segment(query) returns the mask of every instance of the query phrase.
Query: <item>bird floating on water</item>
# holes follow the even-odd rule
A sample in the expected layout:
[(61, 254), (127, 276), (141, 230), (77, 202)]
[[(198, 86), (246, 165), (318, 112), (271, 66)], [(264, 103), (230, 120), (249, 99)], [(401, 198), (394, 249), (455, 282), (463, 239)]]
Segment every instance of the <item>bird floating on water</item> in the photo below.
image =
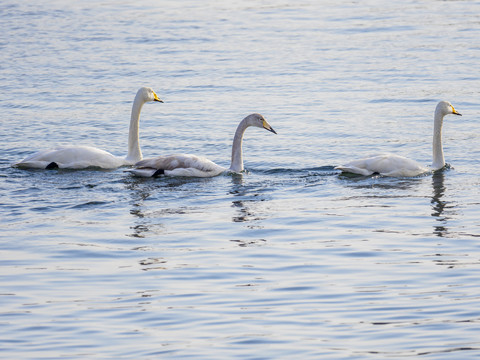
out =
[(416, 176), (426, 172), (439, 170), (445, 166), (445, 162), (442, 144), (442, 129), (444, 116), (449, 114), (462, 115), (447, 101), (442, 101), (437, 104), (434, 115), (433, 148), (433, 161), (430, 168), (421, 165), (415, 161), (402, 156), (388, 153), (352, 161), (344, 165), (338, 166), (334, 169), (338, 169), (344, 172), (358, 174), (368, 176), (376, 173), (381, 175), (395, 177), (405, 177)]
[(81, 169), (89, 167), (96, 167), (106, 169), (114, 169), (126, 165), (132, 165), (142, 159), (142, 154), (139, 143), (139, 119), (141, 110), (144, 104), (152, 101), (163, 102), (151, 88), (143, 87), (138, 90), (133, 103), (131, 114), (128, 143), (128, 152), (126, 158), (117, 157), (106, 151), (90, 146), (66, 146), (40, 151), (29, 156), (23, 160), (12, 165), (14, 167), (25, 169), (31, 168), (48, 169)]
[(200, 177), (214, 177), (226, 171), (229, 171), (238, 173), (244, 170), (242, 152), (242, 144), (244, 132), (248, 127), (253, 126), (265, 129), (276, 134), (276, 132), (262, 115), (255, 113), (246, 117), (239, 123), (234, 136), (232, 148), (231, 163), (230, 168), (228, 169), (216, 164), (207, 158), (189, 154), (176, 154), (164, 156), (160, 156), (143, 160), (135, 164), (135, 168), (127, 171), (137, 176), (146, 177), (154, 177), (162, 175), (171, 176)]

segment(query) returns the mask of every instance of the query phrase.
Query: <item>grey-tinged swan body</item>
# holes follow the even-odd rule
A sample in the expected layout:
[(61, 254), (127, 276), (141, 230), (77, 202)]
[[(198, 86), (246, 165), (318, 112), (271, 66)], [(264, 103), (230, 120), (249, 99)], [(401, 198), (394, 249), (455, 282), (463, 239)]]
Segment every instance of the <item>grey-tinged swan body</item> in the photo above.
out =
[(409, 177), (419, 175), (429, 171), (439, 170), (445, 166), (445, 162), (442, 143), (442, 134), (443, 118), (449, 114), (453, 114), (461, 116), (449, 102), (445, 101), (440, 101), (436, 107), (434, 115), (434, 125), (432, 149), (432, 153), (433, 160), (430, 168), (421, 165), (415, 161), (398, 155), (387, 153), (352, 161), (344, 165), (335, 167), (343, 172), (353, 173), (368, 176), (376, 173), (384, 176), (401, 177)]
[(135, 164), (135, 168), (127, 171), (137, 176), (148, 177), (161, 175), (172, 176), (201, 177), (211, 177), (216, 176), (226, 171), (239, 172), (244, 171), (242, 152), (242, 144), (244, 132), (248, 127), (253, 126), (265, 129), (276, 134), (275, 130), (271, 127), (262, 115), (254, 113), (244, 118), (239, 124), (236, 130), (232, 146), (231, 165), (229, 169), (223, 167), (218, 165), (206, 158), (189, 154), (175, 154), (147, 159), (141, 161)]
[(146, 102), (154, 101), (163, 102), (151, 88), (142, 87), (138, 90), (133, 103), (132, 107), (129, 131), (128, 146), (128, 152), (126, 158), (117, 157), (106, 151), (90, 146), (65, 146), (39, 151), (29, 156), (23, 160), (12, 165), (14, 167), (25, 169), (31, 168), (44, 169), (62, 168), (67, 169), (81, 169), (89, 167), (96, 167), (106, 169), (114, 169), (126, 165), (132, 165), (142, 159), (142, 154), (139, 143), (139, 121), (141, 109)]

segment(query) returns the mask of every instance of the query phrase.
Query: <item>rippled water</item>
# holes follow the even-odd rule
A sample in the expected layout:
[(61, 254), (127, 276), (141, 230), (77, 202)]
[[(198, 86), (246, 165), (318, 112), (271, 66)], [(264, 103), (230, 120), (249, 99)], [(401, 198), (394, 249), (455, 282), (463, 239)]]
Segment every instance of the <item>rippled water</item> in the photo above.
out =
[[(190, 359), (370, 359), (374, 358), (471, 359), (480, 357), (480, 277), (479, 114), (480, 2), (468, 1), (364, 1), (260, 1), (90, 2), (6, 2), (0, 4), (0, 120), (0, 219), (2, 227), (0, 246), (0, 357), (12, 359)], [(145, 157), (174, 152), (198, 153), (228, 167), (233, 133), (238, 122), (251, 112), (263, 113), (279, 135), (256, 129), (247, 130), (243, 147), (247, 174), (203, 179), (168, 178), (137, 179), (122, 171), (21, 171), (9, 165), (38, 149), (68, 143), (98, 146), (120, 156), (125, 155), (130, 108), (137, 88), (150, 85), (166, 103), (144, 105), (141, 118), (141, 145)], [(448, 167), (443, 171), (414, 178), (356, 177), (341, 175), (333, 167), (354, 158), (384, 151), (397, 152), (426, 164), (430, 163), (433, 108), (442, 99), (451, 101), (463, 117), (445, 117), (444, 146)]]

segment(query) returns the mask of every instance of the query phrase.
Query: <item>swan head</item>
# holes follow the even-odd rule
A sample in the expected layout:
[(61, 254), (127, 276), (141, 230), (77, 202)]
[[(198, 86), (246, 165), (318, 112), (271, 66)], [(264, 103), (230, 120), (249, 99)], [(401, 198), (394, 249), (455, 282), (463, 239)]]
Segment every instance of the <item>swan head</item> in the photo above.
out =
[(453, 114), (461, 116), (461, 114), (455, 110), (455, 109), (450, 102), (446, 101), (440, 101), (437, 105), (435, 112), (441, 114), (442, 116), (450, 114)]
[(147, 87), (143, 87), (139, 89), (137, 93), (137, 98), (138, 96), (145, 102), (150, 102), (152, 101), (163, 102), (151, 88)]
[(262, 115), (257, 113), (253, 113), (246, 117), (247, 122), (249, 126), (253, 126), (266, 129), (267, 130), (275, 134), (277, 134), (276, 132)]

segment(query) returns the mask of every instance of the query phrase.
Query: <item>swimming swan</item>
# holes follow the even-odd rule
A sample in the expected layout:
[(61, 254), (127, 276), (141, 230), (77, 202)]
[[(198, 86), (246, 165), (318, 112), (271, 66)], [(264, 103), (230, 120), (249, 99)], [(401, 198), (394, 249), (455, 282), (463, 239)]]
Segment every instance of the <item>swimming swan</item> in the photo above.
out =
[(435, 171), (444, 167), (445, 163), (442, 144), (442, 133), (441, 135), (444, 115), (453, 114), (461, 116), (448, 101), (442, 101), (437, 104), (435, 111), (434, 118), (433, 147), (433, 160), (431, 168), (424, 167), (414, 161), (404, 157), (393, 154), (383, 154), (350, 162), (345, 165), (335, 167), (345, 173), (346, 172), (358, 174), (367, 176), (376, 173), (386, 176), (398, 177), (409, 176), (416, 176), (431, 170)]
[(30, 156), (19, 162), (11, 166), (24, 169), (30, 168), (51, 169), (59, 168), (66, 169), (81, 169), (89, 167), (97, 167), (105, 169), (113, 169), (125, 165), (132, 165), (141, 160), (142, 155), (139, 143), (139, 120), (140, 112), (144, 103), (152, 101), (163, 102), (151, 88), (142, 87), (138, 90), (133, 103), (131, 114), (128, 143), (128, 153), (125, 158), (117, 157), (108, 152), (94, 147), (86, 146), (66, 146), (40, 151)]
[(251, 114), (243, 119), (239, 124), (236, 130), (232, 147), (231, 165), (229, 169), (222, 167), (203, 157), (187, 154), (177, 154), (157, 157), (143, 160), (135, 164), (135, 169), (127, 170), (126, 171), (138, 176), (147, 177), (155, 177), (160, 175), (194, 177), (214, 177), (228, 170), (235, 172), (240, 172), (244, 169), (242, 155), (242, 143), (244, 132), (248, 127), (253, 126), (265, 129), (276, 134), (275, 130), (271, 127), (262, 115), (258, 114)]

